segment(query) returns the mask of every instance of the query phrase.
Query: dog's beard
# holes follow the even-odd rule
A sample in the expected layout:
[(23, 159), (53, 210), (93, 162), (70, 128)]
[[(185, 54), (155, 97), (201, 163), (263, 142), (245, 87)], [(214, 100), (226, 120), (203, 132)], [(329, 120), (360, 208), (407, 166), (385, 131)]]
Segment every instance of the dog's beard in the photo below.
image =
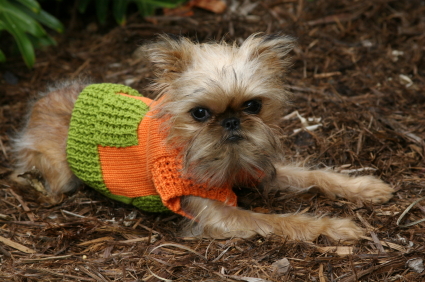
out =
[(251, 117), (242, 122), (242, 128), (247, 127), (243, 130), (229, 131), (224, 131), (221, 126), (213, 125), (206, 125), (198, 129), (193, 137), (183, 149), (183, 173), (197, 182), (207, 184), (209, 187), (214, 186), (220, 186), (226, 183), (231, 185), (238, 184), (249, 184), (255, 182), (264, 177), (273, 177), (275, 173), (274, 163), (276, 162), (281, 150), (280, 143), (276, 136), (278, 136), (276, 130), (271, 128), (263, 123), (261, 119), (257, 117)]

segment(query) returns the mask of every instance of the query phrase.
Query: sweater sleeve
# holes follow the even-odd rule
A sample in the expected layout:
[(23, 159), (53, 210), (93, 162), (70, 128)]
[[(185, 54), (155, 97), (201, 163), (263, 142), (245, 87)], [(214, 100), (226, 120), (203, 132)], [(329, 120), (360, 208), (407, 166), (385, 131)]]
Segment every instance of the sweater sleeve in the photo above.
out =
[(175, 157), (162, 157), (154, 162), (152, 166), (152, 178), (157, 191), (161, 198), (164, 205), (169, 209), (174, 212), (189, 218), (193, 218), (194, 217), (184, 211), (181, 206), (181, 197), (190, 195), (219, 201), (231, 206), (236, 206), (237, 202), (237, 198), (230, 185), (225, 185), (221, 187), (207, 187), (206, 185), (196, 184), (193, 180), (182, 177), (180, 172), (182, 167), (177, 158)]

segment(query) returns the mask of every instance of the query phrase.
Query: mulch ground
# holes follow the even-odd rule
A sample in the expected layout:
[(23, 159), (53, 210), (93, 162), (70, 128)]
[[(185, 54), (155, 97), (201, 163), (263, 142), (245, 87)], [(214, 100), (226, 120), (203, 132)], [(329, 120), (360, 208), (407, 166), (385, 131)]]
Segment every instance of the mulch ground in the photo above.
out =
[[(308, 1), (298, 0), (252, 1), (231, 1), (223, 15), (195, 9), (192, 17), (170, 16), (157, 16), (144, 20), (134, 15), (124, 27), (98, 27), (94, 21), (75, 19), (67, 25), (72, 27), (66, 34), (57, 36), (58, 46), (39, 51), (35, 68), (29, 71), (17, 56), (0, 66), (0, 258), (0, 281), (159, 281), (168, 279), (178, 281), (424, 281), (425, 223), (414, 223), (425, 217), (425, 199), (408, 209), (411, 204), (425, 195), (424, 139), (425, 135), (425, 3), (418, 0), (335, 1), (321, 0)], [(275, 236), (265, 238), (218, 240), (178, 237), (181, 217), (173, 215), (158, 215), (143, 213), (132, 207), (112, 201), (84, 186), (69, 195), (60, 205), (50, 206), (37, 200), (31, 191), (24, 191), (6, 179), (12, 168), (13, 160), (9, 137), (18, 131), (27, 112), (27, 101), (56, 81), (88, 76), (97, 82), (124, 83), (142, 91), (152, 76), (147, 63), (131, 56), (138, 46), (162, 32), (185, 35), (203, 41), (213, 39), (240, 40), (257, 31), (289, 34), (298, 38), (298, 45), (292, 54), (294, 63), (287, 77), (288, 88), (296, 94), (293, 102), (285, 111), (282, 123), (287, 160), (317, 168), (326, 167), (354, 175), (373, 174), (391, 184), (396, 190), (394, 198), (387, 204), (350, 203), (342, 199), (329, 200), (311, 190), (301, 195), (272, 195), (265, 200), (256, 191), (241, 191), (251, 200), (240, 203), (245, 208), (268, 213), (298, 212), (352, 218), (367, 231), (367, 235), (355, 244), (346, 246), (322, 237), (313, 242), (298, 242)]]

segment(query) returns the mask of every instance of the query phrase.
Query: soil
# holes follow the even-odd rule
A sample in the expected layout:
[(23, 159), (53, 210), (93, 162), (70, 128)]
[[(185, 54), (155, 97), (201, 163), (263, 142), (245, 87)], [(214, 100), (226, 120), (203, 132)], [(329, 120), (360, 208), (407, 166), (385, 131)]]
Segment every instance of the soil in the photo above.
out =
[[(33, 69), (27, 69), (18, 55), (0, 67), (0, 281), (307, 281), (424, 281), (425, 222), (414, 223), (425, 218), (425, 145), (425, 2), (417, 0), (364, 0), (350, 1), (306, 0), (230, 1), (224, 13), (218, 14), (194, 8), (192, 16), (161, 15), (143, 19), (137, 15), (130, 17), (126, 25), (121, 27), (101, 27), (93, 20), (76, 17), (67, 23), (68, 29), (64, 35), (54, 35), (59, 44), (37, 52), (37, 62)], [(311, 189), (300, 195), (271, 194), (266, 200), (256, 191), (240, 191), (251, 200), (240, 203), (242, 207), (265, 213), (297, 212), (351, 218), (367, 230), (367, 236), (352, 244), (344, 245), (322, 236), (313, 242), (298, 242), (275, 236), (246, 239), (217, 240), (182, 237), (178, 235), (182, 218), (173, 214), (159, 215), (144, 213), (134, 208), (108, 199), (84, 186), (67, 196), (61, 204), (52, 206), (42, 202), (31, 191), (23, 190), (6, 178), (12, 170), (11, 138), (21, 127), (27, 113), (28, 102), (57, 81), (88, 77), (96, 82), (125, 83), (143, 92), (153, 75), (146, 61), (133, 57), (136, 48), (161, 33), (180, 34), (202, 42), (215, 39), (240, 42), (252, 33), (260, 32), (288, 34), (297, 38), (299, 44), (292, 53), (293, 65), (287, 75), (287, 87), (296, 95), (281, 119), (287, 160), (315, 168), (330, 168), (353, 175), (375, 174), (396, 189), (394, 197), (387, 204), (352, 203), (343, 199), (329, 200)], [(307, 131), (295, 111), (313, 126)], [(422, 198), (412, 208), (408, 206)]]

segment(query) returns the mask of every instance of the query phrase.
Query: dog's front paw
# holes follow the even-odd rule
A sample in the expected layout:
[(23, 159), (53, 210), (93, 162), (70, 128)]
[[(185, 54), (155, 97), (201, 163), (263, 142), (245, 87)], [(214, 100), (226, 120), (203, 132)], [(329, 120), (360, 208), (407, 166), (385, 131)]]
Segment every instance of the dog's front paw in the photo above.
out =
[(320, 219), (324, 227), (322, 234), (323, 234), (337, 241), (354, 241), (359, 239), (364, 234), (364, 230), (356, 225), (354, 222), (349, 219), (331, 218), (325, 217)]
[(275, 216), (273, 221), (268, 222), (274, 224), (273, 233), (280, 235), (286, 236), (291, 239), (312, 241), (322, 234), (336, 241), (354, 241), (359, 239), (364, 233), (363, 229), (357, 226), (354, 222), (349, 219), (345, 219), (325, 217), (318, 218), (306, 215), (293, 215), (287, 215)]
[(352, 178), (350, 185), (351, 188), (349, 192), (345, 197), (349, 199), (354, 201), (358, 200), (371, 202), (374, 203), (384, 203), (388, 201), (393, 197), (394, 189), (390, 186), (381, 180), (372, 176), (362, 176), (360, 177)]

